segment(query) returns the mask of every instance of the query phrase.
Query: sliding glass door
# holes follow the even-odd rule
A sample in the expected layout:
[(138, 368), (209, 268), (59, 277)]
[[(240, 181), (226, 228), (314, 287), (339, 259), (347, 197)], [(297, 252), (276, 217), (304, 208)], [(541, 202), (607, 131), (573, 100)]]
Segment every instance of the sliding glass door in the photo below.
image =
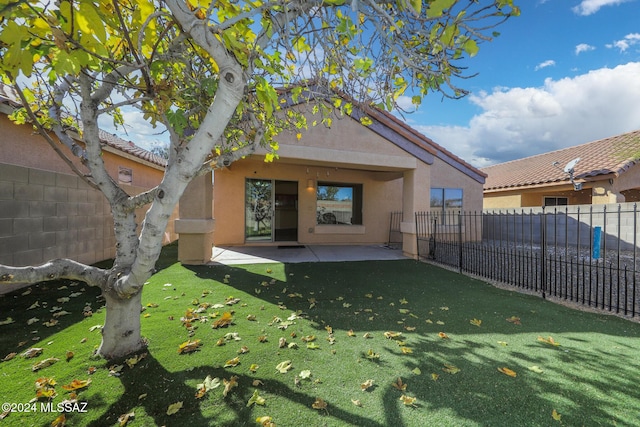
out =
[(246, 242), (269, 242), (273, 241), (273, 229), (272, 225), (273, 209), (273, 185), (272, 180), (252, 179), (246, 179), (245, 200), (246, 200), (245, 209), (245, 220)]
[(297, 181), (286, 181), (259, 179), (247, 179), (245, 186), (245, 242), (249, 242), (297, 241), (298, 213), (297, 208), (298, 202)]

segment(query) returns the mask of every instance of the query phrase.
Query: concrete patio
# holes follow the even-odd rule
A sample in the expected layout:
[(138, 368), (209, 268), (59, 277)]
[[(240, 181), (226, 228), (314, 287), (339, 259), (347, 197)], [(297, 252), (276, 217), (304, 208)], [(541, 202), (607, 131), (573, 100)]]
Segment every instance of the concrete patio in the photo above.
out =
[(228, 265), (281, 262), (282, 263), (320, 262), (330, 262), (376, 260), (392, 260), (407, 259), (399, 249), (394, 249), (384, 245), (306, 245), (302, 246), (251, 246), (213, 247), (212, 263)]

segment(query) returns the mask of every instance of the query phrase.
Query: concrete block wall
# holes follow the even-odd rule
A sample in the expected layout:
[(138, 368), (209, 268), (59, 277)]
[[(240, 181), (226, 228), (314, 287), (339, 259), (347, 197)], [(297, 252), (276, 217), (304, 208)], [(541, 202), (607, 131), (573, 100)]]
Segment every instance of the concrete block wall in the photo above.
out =
[(633, 202), (617, 204), (595, 205), (575, 205), (544, 209), (540, 208), (490, 209), (483, 210), (484, 218), (483, 226), (485, 238), (498, 240), (503, 239), (525, 243), (541, 244), (541, 224), (544, 212), (547, 244), (563, 244), (588, 246), (592, 243), (594, 227), (601, 227), (602, 237), (602, 244), (609, 248), (615, 248), (619, 246), (622, 251), (631, 251), (636, 246), (640, 244), (640, 208)]
[(91, 264), (112, 257), (115, 252), (115, 244), (113, 239), (112, 222), (107, 203), (102, 194), (91, 188), (77, 176), (5, 164), (0, 164), (0, 263), (17, 266), (40, 264), (51, 259), (64, 257)]
[[(91, 264), (115, 257), (115, 239), (110, 208), (102, 193), (90, 187), (77, 176), (25, 167), (0, 163), (0, 264), (16, 266), (37, 265), (56, 258), (69, 258), (87, 264)], [(176, 240), (177, 236), (173, 231), (173, 220), (177, 215), (177, 208), (167, 228), (164, 244)], [(129, 187), (132, 194), (145, 190), (141, 188)], [(142, 221), (144, 209), (138, 212), (138, 222)], [(2, 288), (0, 293), (6, 292), (10, 288)]]

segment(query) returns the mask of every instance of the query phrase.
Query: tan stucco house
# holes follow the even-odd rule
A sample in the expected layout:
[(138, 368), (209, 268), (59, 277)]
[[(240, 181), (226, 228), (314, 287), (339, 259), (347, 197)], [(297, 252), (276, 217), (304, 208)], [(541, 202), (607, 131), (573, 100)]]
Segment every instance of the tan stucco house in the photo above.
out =
[[(8, 86), (0, 85), (0, 264), (19, 266), (39, 264), (51, 259), (64, 257), (90, 264), (115, 257), (115, 241), (112, 218), (109, 205), (101, 192), (92, 188), (72, 171), (40, 135), (35, 134), (32, 125), (16, 125), (9, 120), (8, 116), (19, 104), (15, 95)], [(137, 194), (156, 186), (163, 176), (165, 160), (111, 134), (103, 133), (103, 157), (109, 174), (131, 194)], [(177, 238), (171, 221), (165, 235), (165, 244)], [(57, 144), (57, 148), (72, 158), (65, 146)], [(140, 221), (145, 214), (142, 208), (137, 214)], [(87, 170), (75, 159), (76, 166), (82, 170)]]
[[(180, 204), (180, 218), (176, 223), (176, 229), (180, 234), (180, 259), (184, 262), (198, 263), (210, 259), (212, 245), (371, 244), (380, 244), (388, 241), (390, 212), (402, 211), (403, 250), (407, 255), (416, 256), (415, 212), (442, 209), (480, 210), (482, 206), (482, 188), (486, 175), (392, 115), (373, 108), (354, 107), (352, 114), (334, 118), (331, 127), (320, 125), (309, 127), (300, 140), (293, 134), (283, 134), (278, 137), (279, 159), (271, 163), (264, 162), (264, 152), (257, 152), (207, 177), (200, 178), (189, 187)], [(365, 125), (359, 120), (367, 116), (373, 124)], [(321, 119), (308, 112), (309, 122)]]
[(481, 170), (488, 175), (484, 187), (484, 209), (591, 204), (595, 205), (640, 201), (640, 130), (631, 132), (551, 152), (490, 166)]

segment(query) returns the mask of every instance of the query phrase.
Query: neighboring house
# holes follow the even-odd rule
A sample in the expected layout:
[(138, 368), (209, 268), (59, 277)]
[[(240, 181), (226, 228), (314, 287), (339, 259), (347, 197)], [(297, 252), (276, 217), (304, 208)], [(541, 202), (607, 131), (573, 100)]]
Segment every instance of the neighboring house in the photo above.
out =
[[(320, 124), (305, 131), (299, 141), (294, 133), (277, 137), (279, 159), (271, 163), (264, 162), (264, 151), (256, 153), (215, 172), (213, 181), (209, 175), (192, 184), (181, 201), (180, 214), (176, 229), (180, 234), (179, 256), (182, 262), (199, 263), (209, 259), (211, 245), (244, 245), (347, 244), (380, 244), (388, 241), (390, 212), (402, 211), (403, 251), (410, 256), (417, 255), (414, 212), (449, 209), (480, 210), (482, 206), (482, 190), (485, 174), (449, 152), (392, 115), (376, 109), (354, 107), (353, 113), (334, 119), (330, 128)], [(373, 124), (363, 125), (359, 119), (365, 116), (372, 120)], [(309, 123), (321, 119), (306, 111)], [(213, 182), (213, 199), (206, 199)]]
[[(593, 205), (640, 201), (640, 130), (555, 151), (483, 168), (482, 171), (488, 175), (484, 188), (484, 209), (501, 208), (530, 207), (589, 204)], [(574, 164), (572, 176), (564, 170), (570, 170), (572, 160)], [(575, 159), (580, 159), (576, 164)]]
[[(73, 172), (40, 135), (35, 134), (32, 125), (16, 125), (6, 117), (19, 105), (10, 87), (0, 85), (0, 264), (17, 266), (39, 264), (51, 259), (65, 257), (89, 264), (115, 257), (115, 241), (110, 207), (101, 192), (92, 188)], [(157, 156), (111, 134), (103, 133), (103, 157), (108, 171), (131, 195), (147, 190), (158, 184), (163, 176), (165, 161)], [(165, 235), (165, 243), (175, 240), (177, 236), (173, 231), (173, 220)], [(145, 209), (138, 211), (138, 221), (142, 220)], [(67, 148), (59, 143), (58, 148), (68, 154)], [(85, 170), (76, 159), (76, 164), (81, 170)]]

